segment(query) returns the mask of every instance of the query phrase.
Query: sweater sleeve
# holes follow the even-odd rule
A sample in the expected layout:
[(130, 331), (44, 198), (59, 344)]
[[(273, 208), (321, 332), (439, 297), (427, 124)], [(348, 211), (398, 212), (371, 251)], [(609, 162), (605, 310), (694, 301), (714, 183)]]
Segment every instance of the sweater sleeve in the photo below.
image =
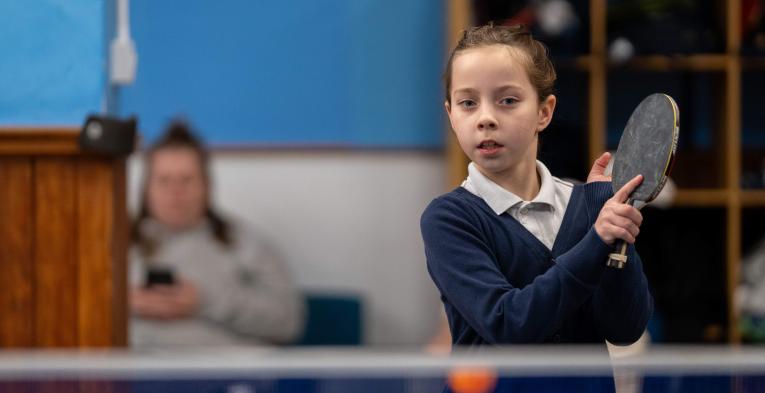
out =
[(624, 269), (607, 269), (601, 279), (593, 298), (593, 315), (595, 323), (601, 335), (611, 343), (621, 345), (631, 344), (638, 340), (644, 331), (653, 311), (653, 299), (650, 293), (648, 284), (642, 268), (642, 262), (634, 246), (630, 245), (627, 253), (628, 261)]
[[(628, 262), (623, 269), (606, 268), (593, 296), (592, 307), (594, 324), (603, 338), (614, 344), (629, 344), (635, 342), (642, 334), (653, 311), (653, 299), (649, 291), (647, 280), (643, 272), (641, 260), (634, 246), (630, 245), (627, 250)], [(613, 194), (611, 183), (605, 182), (586, 184), (588, 200), (587, 207), (591, 222), (595, 222), (604, 204)], [(614, 252), (616, 246), (609, 246), (609, 253)], [(605, 265), (607, 257), (598, 262)]]
[[(426, 209), (421, 219), (421, 229), (425, 246), (428, 270), (441, 293), (486, 341), (494, 344), (543, 342), (560, 328), (564, 320), (571, 316), (593, 293), (605, 268), (602, 263), (609, 250), (592, 229), (574, 248), (556, 258), (554, 265), (543, 274), (538, 276), (528, 285), (522, 288), (512, 286), (501, 271), (497, 260), (478, 221), (453, 202), (437, 199)], [(519, 261), (519, 263), (539, 263), (536, 261)]]
[(236, 239), (237, 243), (239, 264), (234, 281), (217, 287), (215, 291), (208, 293), (201, 310), (203, 316), (226, 327), (233, 332), (271, 343), (280, 344), (290, 343), (296, 339), (302, 331), (304, 320), (304, 302), (302, 296), (290, 277), (284, 260), (280, 258), (264, 242), (252, 235), (249, 231), (241, 229)]

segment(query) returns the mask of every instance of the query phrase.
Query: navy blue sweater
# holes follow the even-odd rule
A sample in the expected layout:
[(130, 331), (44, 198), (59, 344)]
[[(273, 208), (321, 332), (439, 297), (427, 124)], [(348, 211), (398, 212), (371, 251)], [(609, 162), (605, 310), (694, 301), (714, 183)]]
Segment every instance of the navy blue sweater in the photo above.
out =
[(433, 200), (422, 215), (421, 228), (429, 272), (441, 294), (455, 345), (480, 345), (553, 342), (572, 343), (632, 343), (640, 337), (652, 313), (653, 303), (639, 257), (633, 246), (629, 246), (629, 260), (624, 270), (606, 268), (605, 263), (613, 247), (604, 243), (594, 230), (593, 225), (605, 201), (612, 196), (611, 183), (601, 182), (575, 186), (551, 251), (509, 214), (496, 215), (481, 198), (460, 187)]

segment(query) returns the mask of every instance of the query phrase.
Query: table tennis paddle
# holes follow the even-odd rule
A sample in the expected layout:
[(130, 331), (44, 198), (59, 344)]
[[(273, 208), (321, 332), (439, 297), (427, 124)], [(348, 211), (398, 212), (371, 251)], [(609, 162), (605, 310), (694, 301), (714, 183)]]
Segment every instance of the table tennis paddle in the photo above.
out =
[[(662, 189), (673, 166), (679, 133), (679, 110), (675, 102), (669, 95), (658, 93), (648, 96), (638, 105), (631, 115), (621, 137), (614, 159), (612, 177), (612, 186), (615, 193), (637, 175), (643, 175), (643, 181), (629, 196), (626, 203), (639, 209), (654, 199)], [(627, 261), (627, 243), (621, 239), (617, 243), (615, 252), (609, 255), (607, 266), (622, 269)]]

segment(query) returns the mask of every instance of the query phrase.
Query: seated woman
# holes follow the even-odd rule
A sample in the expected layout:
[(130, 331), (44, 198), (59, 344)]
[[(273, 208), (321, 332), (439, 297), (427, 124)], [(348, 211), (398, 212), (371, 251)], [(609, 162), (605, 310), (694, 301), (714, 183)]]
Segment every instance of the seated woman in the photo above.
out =
[(145, 172), (144, 191), (139, 214), (131, 227), (130, 272), (130, 308), (131, 312), (130, 343), (134, 346), (285, 344), (297, 339), (303, 327), (304, 309), (303, 299), (289, 276), (284, 262), (266, 245), (261, 237), (243, 224), (220, 216), (211, 206), (208, 155), (200, 141), (193, 136), (185, 124), (176, 121), (145, 155)]

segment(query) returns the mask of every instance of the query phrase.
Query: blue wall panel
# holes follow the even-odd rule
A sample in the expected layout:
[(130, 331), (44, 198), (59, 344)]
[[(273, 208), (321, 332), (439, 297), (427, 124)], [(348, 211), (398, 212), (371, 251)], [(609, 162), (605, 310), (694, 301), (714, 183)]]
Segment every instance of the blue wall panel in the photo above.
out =
[(106, 75), (106, 66), (104, 46), (104, 0), (31, 0), (27, 1), (0, 1), (0, 46), (2, 53), (0, 60), (0, 124), (9, 125), (80, 125), (88, 113), (98, 111), (101, 107)]
[(188, 0), (181, 2), (149, 0), (131, 0), (131, 26), (139, 57), (137, 81), (134, 85), (122, 88), (118, 96), (117, 106), (121, 115), (138, 114), (142, 131), (151, 141), (172, 116), (185, 116), (212, 144), (344, 145), (364, 147), (436, 147), (442, 144), (443, 125), (440, 75), (444, 56), (444, 4), (437, 0), (326, 0), (255, 1), (239, 0)]

